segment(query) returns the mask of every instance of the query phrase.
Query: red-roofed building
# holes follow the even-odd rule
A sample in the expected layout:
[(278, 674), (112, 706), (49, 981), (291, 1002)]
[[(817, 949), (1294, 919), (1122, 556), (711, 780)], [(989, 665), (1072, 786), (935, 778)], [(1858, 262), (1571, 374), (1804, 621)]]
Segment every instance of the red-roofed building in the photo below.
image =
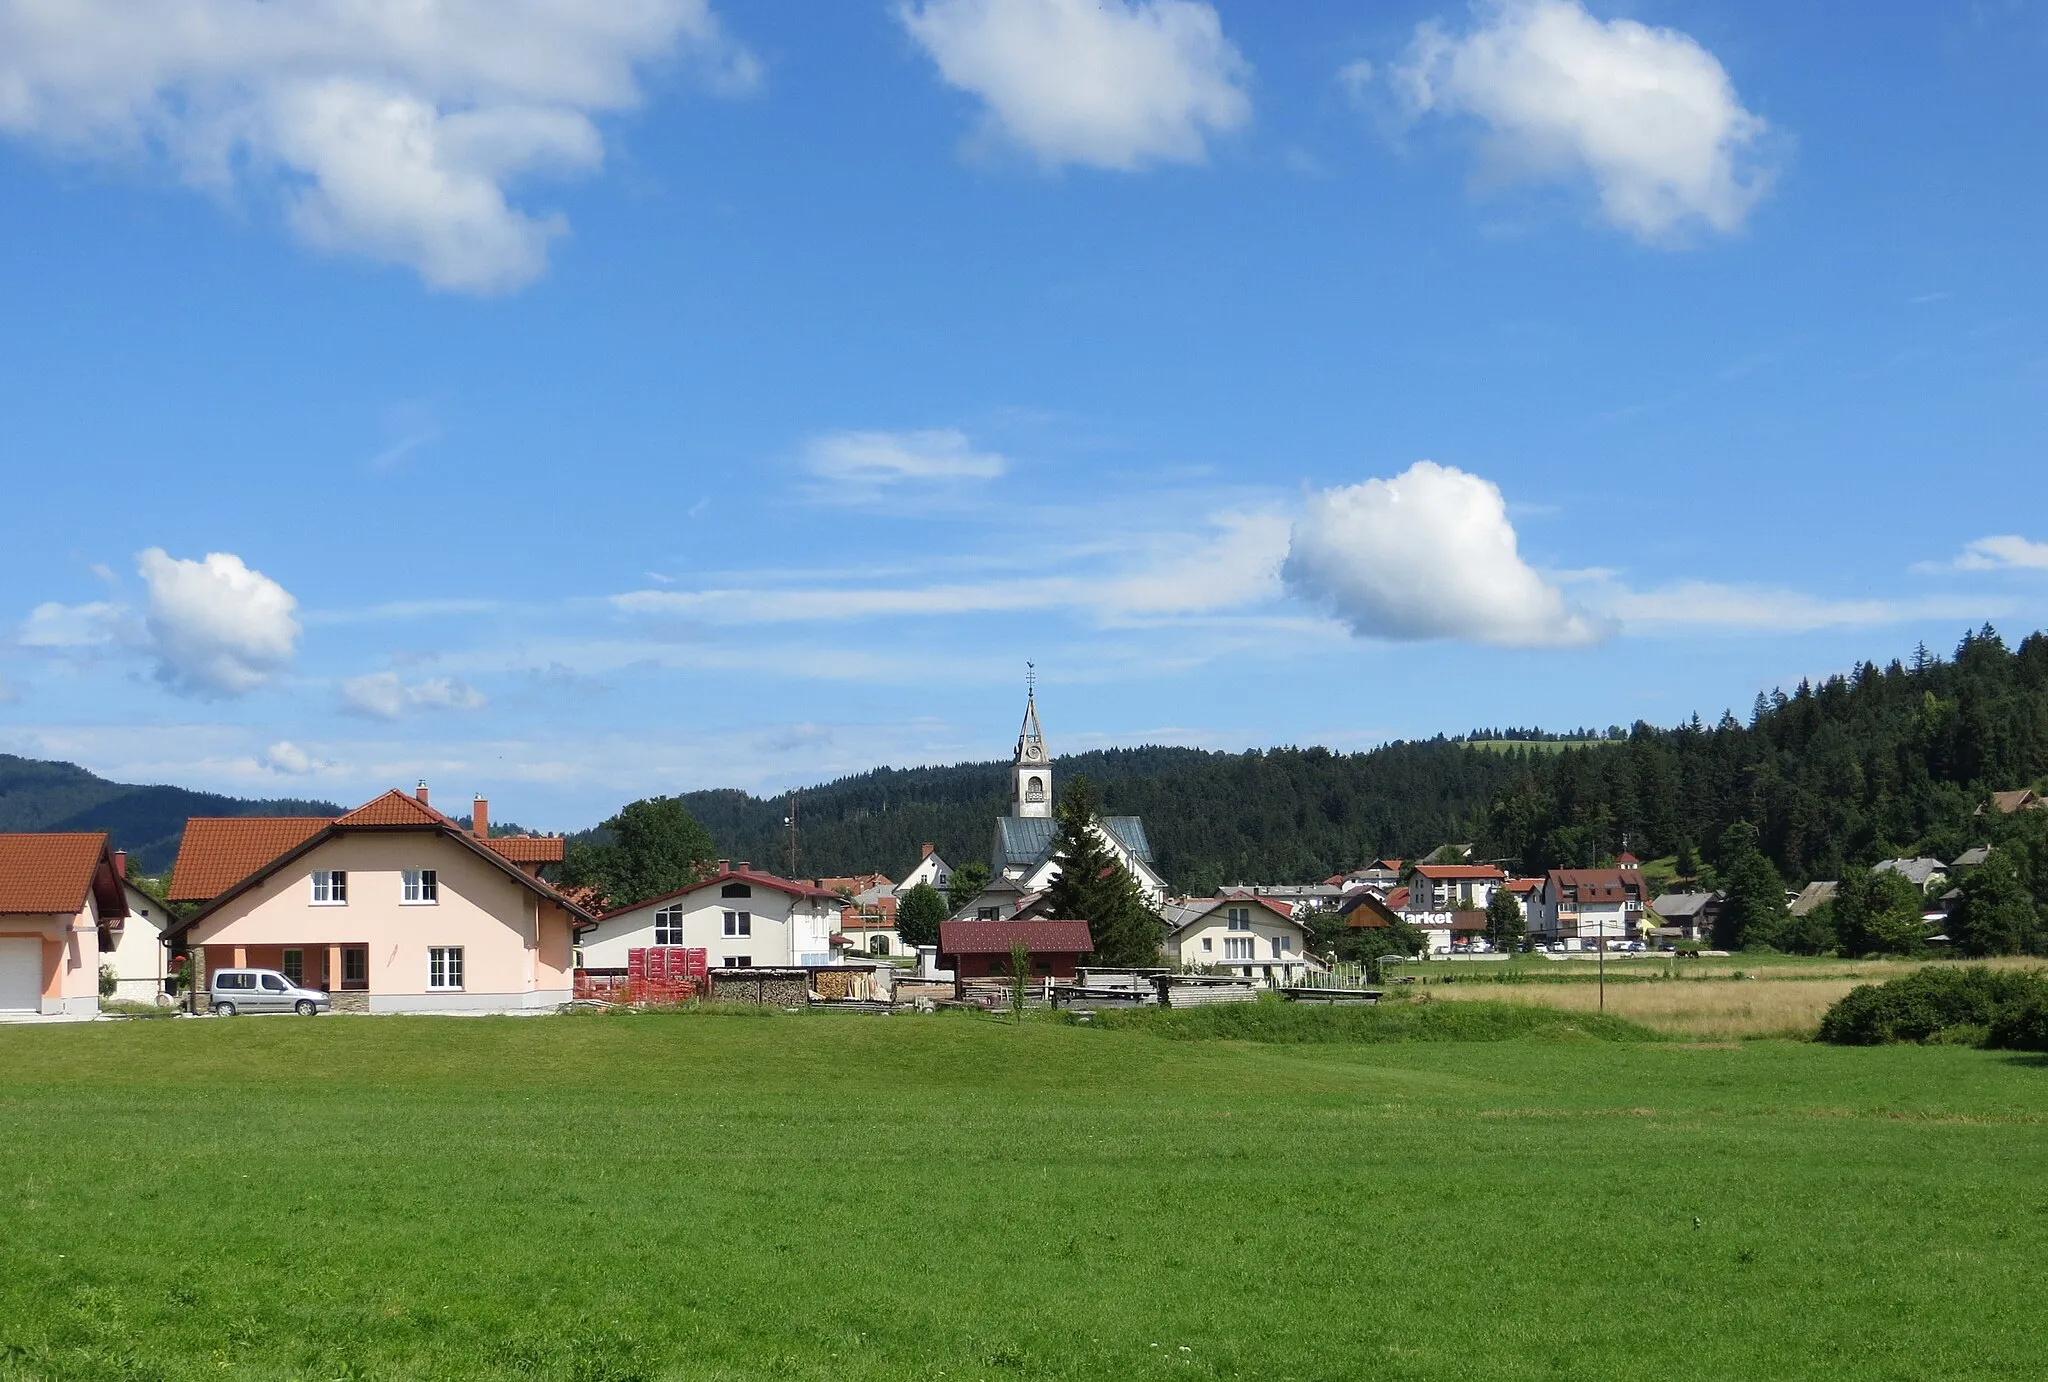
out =
[(128, 912), (120, 866), (103, 833), (51, 833), (47, 834), (0, 834), (0, 1015), (89, 1018), (98, 1014), (101, 942), (105, 928), (120, 926)]
[(1187, 967), (1198, 966), (1278, 985), (1296, 984), (1307, 971), (1321, 972), (1325, 967), (1309, 953), (1306, 931), (1286, 902), (1262, 896), (1239, 894), (1168, 906), (1165, 951), (1170, 962)]
[(946, 921), (940, 925), (939, 962), (942, 968), (951, 968), (961, 981), (1009, 975), (1013, 946), (1023, 944), (1027, 954), (1030, 977), (1074, 978), (1081, 959), (1093, 951), (1092, 937), (1086, 922), (1059, 920), (1028, 920), (1024, 921)]
[(1492, 891), (1507, 880), (1502, 869), (1490, 865), (1444, 864), (1415, 865), (1410, 880), (1410, 912), (1428, 912), (1484, 909), (1491, 897)]
[[(379, 1012), (520, 1012), (549, 1010), (570, 999), (574, 930), (591, 915), (538, 876), (540, 865), (559, 853), (559, 840), (519, 848), (531, 858), (515, 859), (502, 840), (485, 840), (429, 805), (423, 783), (415, 795), (392, 790), (339, 817), (195, 819), (189, 822), (173, 872), (172, 898), (207, 904), (167, 933), (174, 947), (194, 957), (200, 1003), (213, 972), (226, 968), (266, 968), (336, 996), (336, 1006)], [(488, 807), (479, 799), (473, 821), (487, 830)]]
[(1648, 909), (1648, 891), (1639, 869), (1614, 868), (1610, 869), (1561, 869), (1549, 871), (1527, 911), (1531, 941), (1562, 942), (1571, 949), (1592, 948), (1602, 940), (1641, 939), (1657, 922)]
[(688, 887), (610, 909), (582, 934), (580, 967), (594, 973), (625, 972), (631, 949), (684, 947), (704, 949), (712, 968), (824, 966), (833, 963), (832, 936), (841, 929), (845, 899), (833, 890), (755, 870), (749, 862), (719, 861), (714, 874)]

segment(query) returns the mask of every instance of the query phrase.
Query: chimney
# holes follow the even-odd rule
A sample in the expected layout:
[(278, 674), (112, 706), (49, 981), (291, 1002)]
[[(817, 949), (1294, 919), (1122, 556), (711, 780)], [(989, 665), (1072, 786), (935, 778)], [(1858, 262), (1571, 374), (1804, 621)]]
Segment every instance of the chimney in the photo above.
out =
[(430, 805), (428, 783), (422, 778), (417, 784), (415, 794), (417, 800), (424, 805)]
[(750, 861), (739, 861), (734, 872), (745, 872), (749, 870), (751, 866)]
[(928, 842), (921, 844), (921, 858), (929, 858), (935, 851), (935, 844)]
[(730, 860), (721, 858), (716, 861), (718, 872), (722, 874), (730, 871)]
[(125, 881), (127, 874), (127, 852), (117, 850), (112, 853), (112, 861), (117, 877)]
[(488, 801), (480, 795), (474, 797), (472, 811), (472, 833), (478, 840), (489, 839), (489, 824)]

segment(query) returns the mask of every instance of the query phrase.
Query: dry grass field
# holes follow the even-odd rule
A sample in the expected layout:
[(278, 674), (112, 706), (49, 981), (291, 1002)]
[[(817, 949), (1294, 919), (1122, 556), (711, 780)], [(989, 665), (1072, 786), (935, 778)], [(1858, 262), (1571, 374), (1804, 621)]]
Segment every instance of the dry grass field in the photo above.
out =
[[(1828, 1007), (1866, 979), (1799, 979), (1631, 981), (1609, 983), (1605, 988), (1605, 1012), (1664, 1032), (1708, 1039), (1735, 1039), (1753, 1037), (1811, 1037)], [(1519, 1003), (1588, 1012), (1602, 1008), (1599, 986), (1581, 983), (1530, 984), (1445, 985), (1430, 988), (1419, 1001), (1480, 1000)]]
[[(1522, 970), (1514, 982), (1428, 982), (1416, 1001), (1477, 1000), (1514, 1002), (1582, 1012), (1600, 1011), (1671, 1034), (1710, 1039), (1771, 1037), (1812, 1038), (1827, 1007), (1861, 984), (1882, 982), (1923, 967), (1926, 962), (1891, 960), (1822, 960), (1775, 964), (1742, 955), (1728, 959), (1684, 963), (1677, 978), (1662, 977), (1662, 962), (1654, 959), (1611, 962), (1603, 1000), (1599, 984), (1588, 981), (1586, 960), (1556, 966), (1552, 974)], [(2019, 957), (1978, 962), (1997, 968), (2040, 968), (2039, 959)]]

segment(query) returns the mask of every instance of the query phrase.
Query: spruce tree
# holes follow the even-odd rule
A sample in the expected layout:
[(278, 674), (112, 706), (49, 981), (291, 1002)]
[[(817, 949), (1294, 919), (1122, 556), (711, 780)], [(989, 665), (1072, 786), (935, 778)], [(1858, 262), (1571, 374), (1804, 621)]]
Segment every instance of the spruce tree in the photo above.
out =
[(1522, 907), (1511, 892), (1505, 886), (1494, 889), (1486, 910), (1489, 939), (1497, 950), (1504, 951), (1519, 949), (1526, 931), (1526, 922)]
[(1758, 832), (1746, 822), (1737, 821), (1722, 835), (1722, 873), (1726, 883), (1717, 923), (1717, 944), (1728, 949), (1777, 946), (1783, 938), (1789, 918), (1782, 875), (1758, 847)]
[(2007, 851), (1994, 851), (1984, 864), (1972, 870), (1961, 884), (1962, 899), (1948, 920), (1947, 932), (1959, 953), (1974, 956), (2025, 954), (2037, 947), (2040, 925), (2039, 913)]
[(1147, 904), (1134, 878), (1103, 840), (1096, 797), (1086, 778), (1076, 777), (1060, 795), (1053, 858), (1060, 873), (1047, 888), (1047, 911), (1052, 918), (1088, 922), (1097, 960), (1108, 964), (1138, 967), (1159, 964), (1164, 924)]

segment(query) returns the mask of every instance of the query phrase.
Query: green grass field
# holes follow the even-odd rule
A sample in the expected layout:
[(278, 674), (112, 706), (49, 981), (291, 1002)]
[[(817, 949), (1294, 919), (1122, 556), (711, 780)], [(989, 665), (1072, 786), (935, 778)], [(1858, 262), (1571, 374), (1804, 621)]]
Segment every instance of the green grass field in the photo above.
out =
[(1102, 1029), (966, 1018), (691, 1015), (557, 1019), (248, 1019), (0, 1029), (0, 1378), (1441, 1378), (2013, 1378), (2040, 1374), (2042, 1262), (2048, 1261), (2048, 1069), (2038, 1060), (1956, 1047), (1840, 1049), (1771, 1041), (1716, 1045), (1592, 1038), (1566, 1023), (1508, 1040), (1265, 1043), (1130, 1026)]

